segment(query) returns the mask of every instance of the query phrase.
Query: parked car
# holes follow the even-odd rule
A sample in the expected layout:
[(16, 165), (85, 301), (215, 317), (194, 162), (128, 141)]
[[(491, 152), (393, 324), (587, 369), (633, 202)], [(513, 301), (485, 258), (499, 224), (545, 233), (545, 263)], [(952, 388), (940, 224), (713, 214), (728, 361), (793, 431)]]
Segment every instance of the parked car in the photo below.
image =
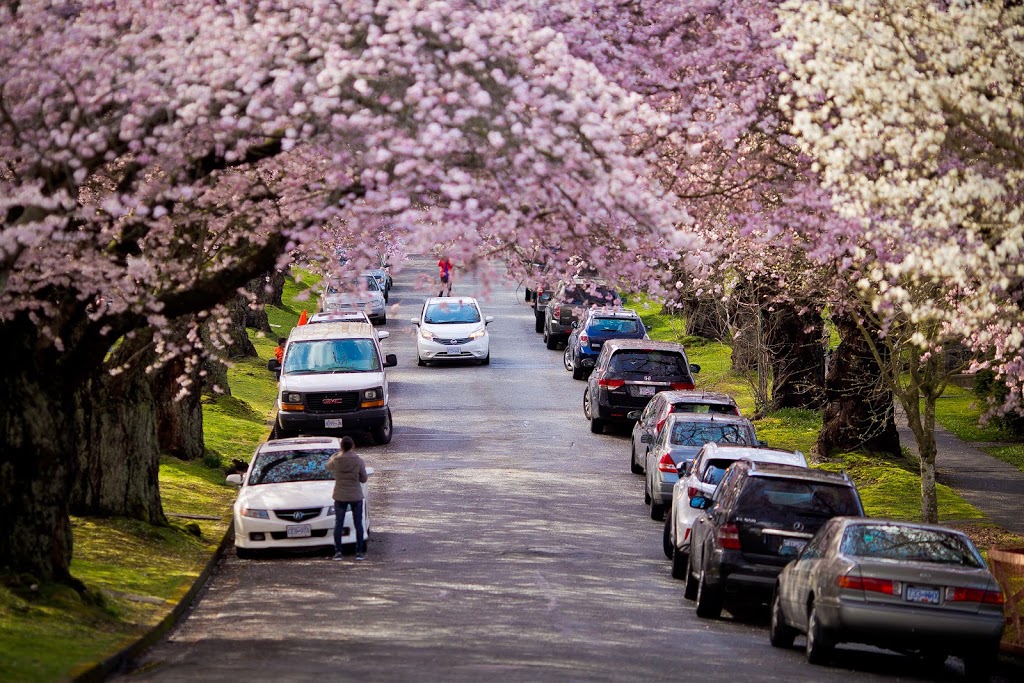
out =
[(1005, 621), (1003, 592), (970, 539), (961, 532), (934, 525), (879, 519), (840, 517), (826, 523), (796, 559), (779, 574), (772, 605), (770, 639), (772, 646), (790, 648), (797, 634), (806, 634), (806, 657), (813, 664), (825, 663), (837, 643), (856, 642), (899, 651), (915, 651), (934, 664), (942, 663), (950, 653), (963, 657), (968, 679), (987, 678), (996, 660)]
[(390, 443), (392, 426), (386, 368), (398, 365), (395, 355), (382, 353), (376, 330), (369, 324), (357, 322), (334, 322), (294, 327), (286, 342), (280, 376), (275, 431), (276, 438), (296, 436), (300, 433), (340, 433), (369, 431), (377, 444)]
[(830, 519), (837, 516), (864, 516), (864, 511), (854, 484), (847, 475), (787, 465), (770, 464), (741, 460), (731, 464), (712, 498), (693, 496), (689, 505), (705, 511), (694, 522), (683, 596), (696, 602), (696, 614), (702, 618), (718, 618), (725, 600), (761, 601), (770, 598), (778, 576), (784, 566), (798, 555), (813, 535)]
[(698, 452), (691, 462), (685, 465), (680, 471), (672, 492), (672, 503), (667, 515), (663, 537), (663, 546), (666, 556), (672, 560), (672, 576), (677, 579), (685, 578), (692, 525), (701, 512), (691, 507), (689, 502), (696, 496), (711, 498), (727, 469), (734, 462), (744, 459), (754, 462), (783, 464), (806, 468), (808, 464), (804, 455), (800, 452), (754, 446), (736, 446), (717, 443), (706, 443)]
[(566, 369), (572, 373), (573, 379), (584, 380), (593, 369), (599, 350), (606, 341), (614, 338), (637, 339), (648, 339), (647, 331), (640, 316), (632, 309), (609, 307), (601, 307), (588, 310), (581, 324), (576, 325), (567, 342), (563, 357)]
[(476, 361), (485, 366), (490, 362), (488, 325), (493, 321), (493, 317), (482, 315), (478, 302), (472, 297), (434, 297), (425, 301), (420, 316), (409, 320), (419, 328), (416, 336), (418, 364), (422, 366), (431, 361)]
[(593, 306), (611, 306), (621, 304), (621, 298), (616, 291), (603, 281), (577, 277), (570, 281), (559, 284), (545, 308), (545, 317), (543, 330), (543, 339), (548, 349), (555, 349), (561, 343), (565, 343), (573, 330), (573, 323), (579, 324), (582, 320), (586, 310)]
[(693, 374), (699, 372), (700, 366), (689, 364), (683, 344), (645, 340), (612, 339), (604, 344), (595, 363), (595, 368), (588, 380), (583, 399), (584, 416), (589, 420), (592, 432), (600, 433), (608, 422), (629, 422), (631, 413), (646, 406), (649, 400), (659, 392), (670, 390), (688, 390), (694, 388)]
[[(227, 477), (227, 481), (241, 487), (233, 507), (235, 545), (238, 558), (251, 558), (259, 550), (332, 546), (335, 517), (333, 494), (334, 483), (333, 474), (324, 469), (327, 459), (342, 448), (338, 438), (319, 436), (266, 441), (257, 448), (245, 474), (232, 474)], [(352, 513), (349, 509), (344, 520), (343, 543), (356, 543)], [(363, 527), (368, 538), (370, 529), (367, 503), (363, 505)], [(369, 499), (365, 482), (363, 487), (364, 501)], [(372, 476), (373, 468), (367, 466), (367, 474)]]
[(389, 293), (392, 283), (390, 275), (388, 271), (384, 266), (366, 271), (361, 275), (373, 277), (376, 282), (379, 289), (382, 293), (384, 301), (387, 302), (389, 298)]
[(636, 410), (627, 415), (629, 419), (638, 421), (633, 426), (630, 465), (631, 471), (636, 474), (643, 474), (648, 451), (655, 440), (670, 414), (678, 412), (724, 414), (729, 415), (740, 415), (740, 411), (733, 397), (723, 393), (696, 390), (690, 391), (659, 391), (642, 410)]
[(678, 480), (679, 469), (693, 460), (702, 446), (710, 442), (726, 445), (752, 446), (758, 443), (753, 424), (746, 418), (739, 416), (708, 413), (675, 413), (670, 415), (653, 446), (648, 452), (645, 467), (646, 472), (644, 494), (645, 503), (649, 504), (651, 519), (664, 520), (666, 507), (672, 506), (674, 486)]
[(330, 312), (348, 310), (361, 310), (366, 312), (371, 321), (376, 324), (385, 325), (387, 321), (384, 295), (380, 289), (375, 278), (369, 275), (362, 275), (349, 281), (345, 281), (335, 278), (329, 280), (322, 293), (320, 301), (320, 312)]

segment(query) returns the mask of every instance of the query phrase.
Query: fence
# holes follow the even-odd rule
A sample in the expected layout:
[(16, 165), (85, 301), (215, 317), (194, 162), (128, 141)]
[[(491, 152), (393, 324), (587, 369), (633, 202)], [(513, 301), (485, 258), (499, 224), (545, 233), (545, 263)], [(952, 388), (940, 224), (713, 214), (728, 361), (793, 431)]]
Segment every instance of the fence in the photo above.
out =
[(1003, 589), (1005, 600), (1006, 625), (1002, 643), (1002, 650), (1024, 655), (1024, 548), (993, 548), (989, 550), (988, 556), (990, 568)]

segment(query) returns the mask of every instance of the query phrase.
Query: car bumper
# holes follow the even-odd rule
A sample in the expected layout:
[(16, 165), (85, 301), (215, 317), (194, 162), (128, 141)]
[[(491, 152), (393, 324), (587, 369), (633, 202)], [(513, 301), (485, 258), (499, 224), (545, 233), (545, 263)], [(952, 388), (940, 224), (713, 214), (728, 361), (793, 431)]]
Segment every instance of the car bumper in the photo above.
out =
[[(387, 421), (388, 407), (369, 408), (356, 411), (333, 414), (329, 413), (311, 413), (303, 411), (279, 411), (277, 420), (284, 430), (306, 432), (329, 431), (363, 431), (384, 425)], [(338, 420), (342, 420), (341, 427), (327, 427), (327, 420)]]
[[(323, 514), (316, 518), (299, 523), (276, 519), (260, 519), (244, 517), (235, 512), (234, 522), (235, 546), (249, 550), (272, 549), (305, 548), (328, 546), (333, 546), (333, 532), (335, 524), (335, 516)], [(344, 522), (343, 544), (356, 543), (352, 512), (347, 510)], [(310, 536), (287, 538), (288, 526), (310, 526)]]
[(961, 611), (922, 608), (911, 605), (888, 605), (843, 599), (838, 601), (823, 601), (817, 607), (823, 627), (840, 635), (843, 640), (892, 646), (912, 647), (916, 645), (933, 647), (942, 644), (957, 646), (997, 642), (1001, 637), (1004, 626), (1004, 617), (999, 611), (973, 613)]
[(741, 595), (753, 598), (768, 598), (773, 593), (777, 578), (784, 567), (774, 565), (754, 564), (743, 560), (740, 551), (715, 549), (716, 562), (711, 563), (707, 570), (707, 578), (711, 584), (721, 586), (729, 596)]
[(678, 475), (674, 475), (657, 472), (654, 477), (652, 488), (652, 499), (663, 505), (670, 505), (673, 498), (674, 485), (678, 479)]
[(615, 421), (633, 423), (637, 422), (628, 417), (629, 413), (636, 410), (642, 410), (646, 405), (650, 398), (640, 399), (629, 397), (624, 397), (622, 402), (614, 401), (610, 401), (605, 390), (601, 390), (596, 406), (596, 416), (601, 419), (608, 421)]
[(439, 360), (457, 361), (462, 360), (481, 360), (487, 357), (489, 353), (489, 338), (485, 337), (461, 344), (454, 347), (423, 339), (419, 337), (417, 341), (417, 351), (420, 358), (426, 361)]

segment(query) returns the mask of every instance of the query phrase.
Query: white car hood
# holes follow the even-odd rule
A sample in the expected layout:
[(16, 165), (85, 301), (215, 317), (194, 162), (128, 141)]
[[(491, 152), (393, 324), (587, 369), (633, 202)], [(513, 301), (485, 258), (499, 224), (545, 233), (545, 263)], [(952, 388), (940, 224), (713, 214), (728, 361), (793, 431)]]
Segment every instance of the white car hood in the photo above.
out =
[(457, 324), (433, 324), (423, 323), (422, 328), (429, 331), (443, 339), (456, 339), (467, 338), (473, 332), (479, 329), (483, 326), (483, 321), (475, 323)]
[(245, 486), (240, 492), (236, 505), (239, 509), (243, 507), (271, 510), (323, 506), (332, 505), (334, 484), (334, 480), (317, 481), (293, 482)]
[(338, 293), (325, 296), (324, 300), (326, 304), (337, 306), (358, 306), (376, 303), (383, 304), (384, 299), (382, 294), (378, 292), (368, 292), (364, 294), (352, 293)]
[(281, 374), (280, 387), (281, 391), (309, 392), (326, 391), (350, 391), (383, 386), (384, 382), (384, 372), (356, 372), (338, 373)]

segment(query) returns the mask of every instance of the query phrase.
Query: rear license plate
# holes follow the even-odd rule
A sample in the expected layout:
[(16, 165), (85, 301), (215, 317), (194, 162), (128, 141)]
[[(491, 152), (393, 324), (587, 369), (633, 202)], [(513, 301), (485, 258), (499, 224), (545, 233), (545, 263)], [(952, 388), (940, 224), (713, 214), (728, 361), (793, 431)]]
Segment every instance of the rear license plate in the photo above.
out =
[(445, 353), (448, 355), (461, 355), (461, 346), (445, 346)]
[(335, 419), (325, 419), (324, 428), (343, 428), (343, 421), (340, 417)]
[(806, 545), (807, 541), (803, 539), (784, 538), (780, 547), (780, 555), (788, 557), (792, 557), (798, 555)]
[(602, 342), (591, 342), (590, 346), (594, 349), (598, 349), (602, 347)]
[(938, 588), (912, 586), (908, 586), (906, 590), (906, 600), (910, 602), (925, 604), (938, 604), (940, 600), (940, 592)]
[(287, 538), (305, 538), (311, 536), (311, 525), (307, 524), (302, 525), (288, 525), (286, 528), (286, 534)]
[(643, 397), (650, 397), (655, 395), (655, 386), (647, 386), (645, 385), (637, 387), (637, 395)]

